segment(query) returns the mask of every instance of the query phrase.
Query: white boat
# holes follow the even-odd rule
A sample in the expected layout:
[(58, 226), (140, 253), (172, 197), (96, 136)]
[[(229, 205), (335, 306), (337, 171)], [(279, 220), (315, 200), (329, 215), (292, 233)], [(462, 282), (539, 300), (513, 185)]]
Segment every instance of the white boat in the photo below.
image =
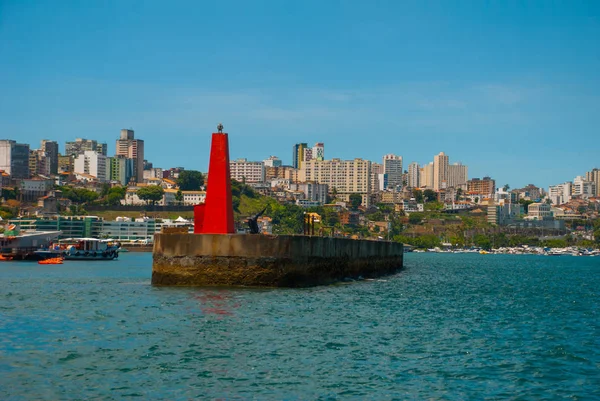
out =
[(58, 245), (65, 260), (111, 260), (119, 257), (120, 243), (111, 241), (92, 238), (77, 238), (73, 239), (61, 240)]

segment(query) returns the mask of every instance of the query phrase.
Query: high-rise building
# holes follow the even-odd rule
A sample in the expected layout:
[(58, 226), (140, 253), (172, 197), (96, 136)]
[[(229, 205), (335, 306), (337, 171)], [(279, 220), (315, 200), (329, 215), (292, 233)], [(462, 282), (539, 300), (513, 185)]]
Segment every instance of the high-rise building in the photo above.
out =
[(305, 153), (304, 151), (307, 147), (307, 143), (298, 143), (293, 146), (293, 150), (292, 165), (295, 169), (299, 169), (304, 161)]
[(419, 183), (421, 188), (429, 189), (433, 189), (434, 185), (434, 164), (435, 163), (431, 162), (423, 166), (420, 170)]
[(66, 142), (65, 147), (65, 155), (75, 156), (75, 157), (81, 154), (86, 151), (97, 151), (98, 147), (98, 144), (96, 140), (90, 140), (83, 138), (76, 138), (75, 142)]
[(58, 160), (58, 173), (63, 174), (68, 173), (66, 174), (70, 174), (74, 172), (74, 157), (71, 155), (64, 155), (66, 156), (59, 155)]
[(408, 186), (413, 188), (417, 188), (420, 187), (420, 167), (418, 163), (414, 162), (408, 165)]
[(108, 181), (107, 161), (107, 157), (95, 151), (85, 151), (84, 153), (77, 156), (74, 161), (74, 173), (94, 175), (99, 181)]
[(434, 169), (433, 174), (433, 189), (436, 191), (446, 188), (448, 183), (448, 174), (449, 158), (444, 152), (440, 152), (438, 155), (434, 156), (434, 160), (433, 165)]
[(586, 172), (586, 181), (594, 182), (595, 184), (596, 192), (595, 196), (597, 197), (600, 196), (600, 169), (596, 168), (595, 168), (589, 172)]
[(144, 141), (139, 139), (135, 139), (133, 130), (125, 129), (121, 129), (120, 137), (116, 142), (116, 156), (125, 156), (126, 158), (133, 159), (133, 180), (138, 183), (143, 183), (144, 155)]
[(468, 167), (459, 163), (455, 163), (448, 166), (447, 188), (451, 188), (450, 187), (458, 189), (459, 188), (465, 190), (467, 189), (468, 173)]
[(475, 178), (468, 180), (467, 185), (467, 193), (475, 195), (479, 195), (481, 197), (492, 197), (495, 193), (495, 181), (489, 177), (483, 177), (483, 179)]
[(240, 182), (251, 183), (260, 183), (265, 182), (265, 166), (263, 162), (248, 162), (246, 158), (242, 158), (234, 161), (230, 161), (230, 174), (231, 178), (236, 180)]
[(58, 174), (58, 165), (59, 147), (58, 142), (49, 140), (41, 140), (41, 146), (40, 150), (45, 153), (46, 161), (47, 166), (48, 164), (48, 169), (50, 174)]
[(100, 154), (107, 156), (107, 144), (105, 143), (98, 143), (96, 147), (96, 151)]
[(47, 157), (46, 153), (41, 149), (37, 149), (29, 151), (29, 170), (30, 176), (38, 175), (49, 176), (50, 174), (50, 161)]
[(315, 144), (312, 149), (312, 159), (319, 161), (325, 160), (324, 159), (324, 143), (315, 143)]
[(135, 160), (124, 156), (116, 156), (107, 158), (107, 163), (109, 167), (109, 180), (118, 182), (125, 187), (129, 182), (133, 176), (134, 164)]
[(403, 170), (402, 157), (392, 154), (388, 154), (383, 157), (383, 164), (384, 172), (387, 176), (387, 187), (392, 189), (396, 189), (403, 186), (402, 178)]
[(265, 167), (281, 167), (282, 165), (282, 161), (276, 156), (271, 156), (267, 159), (262, 161)]
[(581, 176), (577, 176), (573, 182), (572, 195), (580, 197), (583, 199), (587, 199), (596, 195), (596, 186), (595, 182), (586, 180)]
[(11, 178), (22, 179), (29, 178), (30, 174), (29, 169), (29, 144), (19, 144), (12, 140), (0, 140), (0, 170), (3, 170), (11, 176)]
[(566, 182), (561, 184), (550, 186), (548, 190), (548, 196), (553, 204), (558, 205), (566, 203), (570, 201), (572, 196), (572, 189), (573, 185), (572, 182)]
[(322, 184), (328, 184), (330, 192), (335, 190), (338, 199), (348, 202), (351, 194), (356, 193), (362, 195), (362, 206), (370, 206), (371, 184), (371, 161), (356, 158), (358, 159), (344, 161), (339, 159), (323, 160), (324, 161), (313, 160), (305, 162), (299, 173), (299, 180), (303, 182), (313, 181)]

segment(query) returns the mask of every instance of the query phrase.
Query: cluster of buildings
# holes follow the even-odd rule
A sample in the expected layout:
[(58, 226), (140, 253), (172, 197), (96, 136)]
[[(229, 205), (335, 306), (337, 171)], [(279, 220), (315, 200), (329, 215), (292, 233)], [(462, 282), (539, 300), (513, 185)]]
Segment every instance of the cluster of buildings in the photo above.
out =
[(144, 160), (144, 140), (135, 139), (133, 130), (123, 129), (116, 143), (115, 156), (107, 156), (107, 144), (78, 137), (74, 142), (66, 142), (64, 154), (59, 152), (59, 145), (56, 141), (42, 140), (39, 149), (31, 149), (29, 144), (20, 144), (13, 140), (0, 140), (0, 169), (12, 179), (29, 179), (33, 177), (45, 177), (49, 178), (58, 176), (73, 175), (79, 180), (105, 182), (114, 181), (122, 185), (127, 185), (131, 183), (143, 182)]
[[(405, 171), (402, 156), (391, 154), (384, 155), (380, 163), (358, 158), (351, 160), (343, 160), (338, 158), (326, 159), (324, 143), (317, 143), (311, 148), (305, 142), (293, 145), (292, 165), (284, 165), (278, 157), (272, 156), (262, 161), (235, 160), (230, 162), (230, 169), (232, 178), (253, 186), (262, 192), (286, 200), (295, 199), (299, 205), (310, 206), (324, 203), (329, 195), (342, 202), (349, 202), (351, 194), (359, 194), (362, 199), (362, 205), (366, 207), (376, 203), (400, 203), (413, 197), (412, 189), (430, 189), (440, 194), (441, 200), (455, 199), (457, 193), (464, 193), (469, 189), (468, 167), (460, 163), (450, 164), (449, 156), (442, 152), (435, 156), (432, 162), (422, 165), (411, 163)], [(492, 195), (494, 183), (491, 188), (473, 184), (474, 191), (483, 191), (480, 195)], [(485, 183), (490, 182), (488, 177)]]
[[(600, 171), (595, 169), (566, 183), (550, 186), (547, 192), (531, 184), (521, 189), (498, 188), (491, 177), (469, 178), (467, 166), (459, 162), (451, 163), (448, 155), (442, 152), (434, 156), (432, 161), (422, 164), (415, 162), (405, 165), (402, 155), (386, 154), (377, 162), (357, 158), (350, 160), (325, 157), (325, 145), (319, 141), (311, 147), (306, 143), (293, 144), (292, 165), (286, 165), (275, 155), (261, 161), (250, 161), (244, 158), (230, 161), (230, 177), (253, 187), (259, 192), (285, 202), (293, 202), (304, 207), (318, 206), (330, 203), (333, 199), (340, 204), (350, 203), (358, 194), (365, 209), (377, 203), (393, 204), (395, 208), (409, 213), (423, 210), (423, 203), (415, 199), (415, 189), (433, 194), (436, 200), (443, 203), (446, 211), (458, 211), (462, 209), (484, 209), (488, 216), (488, 221), (499, 225), (512, 224), (516, 221), (545, 222), (580, 217), (577, 202), (597, 201), (600, 196)], [(30, 149), (29, 145), (10, 140), (0, 140), (0, 186), (18, 185), (23, 200), (32, 201), (49, 195), (56, 184), (71, 182), (92, 187), (99, 183), (127, 186), (125, 198), (120, 202), (127, 205), (141, 205), (146, 203), (137, 196), (137, 191), (144, 186), (159, 185), (164, 189), (164, 195), (157, 205), (192, 205), (204, 202), (205, 191), (180, 191), (175, 182), (183, 168), (158, 169), (144, 159), (144, 140), (136, 139), (133, 129), (122, 129), (115, 145), (115, 156), (107, 156), (107, 144), (81, 138), (66, 143), (64, 153), (60, 153), (58, 142), (42, 139), (39, 149)], [(525, 216), (522, 200), (533, 202)]]

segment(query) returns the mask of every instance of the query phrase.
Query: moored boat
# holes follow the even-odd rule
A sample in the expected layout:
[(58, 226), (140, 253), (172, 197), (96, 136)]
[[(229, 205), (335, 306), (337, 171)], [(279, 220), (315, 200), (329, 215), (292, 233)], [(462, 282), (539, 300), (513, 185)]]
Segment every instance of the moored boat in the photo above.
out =
[(60, 240), (59, 247), (62, 256), (66, 260), (110, 260), (118, 258), (120, 247), (119, 243), (108, 240), (104, 240), (93, 238), (78, 238), (74, 239)]

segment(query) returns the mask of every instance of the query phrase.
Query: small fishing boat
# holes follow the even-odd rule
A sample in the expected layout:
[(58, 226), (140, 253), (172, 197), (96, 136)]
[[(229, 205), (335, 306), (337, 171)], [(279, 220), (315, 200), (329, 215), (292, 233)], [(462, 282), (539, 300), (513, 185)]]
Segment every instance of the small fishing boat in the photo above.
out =
[(0, 261), (9, 261), (13, 260), (13, 256), (5, 256), (0, 254)]

